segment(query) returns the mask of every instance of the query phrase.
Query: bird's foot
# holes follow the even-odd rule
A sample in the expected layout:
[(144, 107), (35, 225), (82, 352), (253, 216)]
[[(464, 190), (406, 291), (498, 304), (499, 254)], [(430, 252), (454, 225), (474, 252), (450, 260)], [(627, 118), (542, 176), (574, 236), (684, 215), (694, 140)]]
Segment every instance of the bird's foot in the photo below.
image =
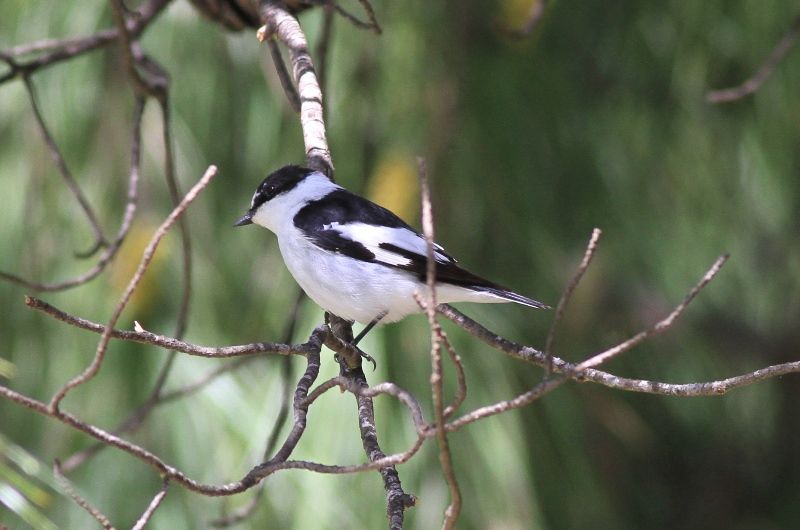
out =
[[(375, 371), (377, 367), (377, 364), (375, 360), (372, 356), (356, 347), (352, 343), (347, 345), (352, 347), (355, 351), (360, 357), (362, 359), (371, 363), (373, 367), (373, 371)], [(342, 367), (348, 370), (351, 368), (344, 357), (338, 353), (334, 353), (334, 360)]]

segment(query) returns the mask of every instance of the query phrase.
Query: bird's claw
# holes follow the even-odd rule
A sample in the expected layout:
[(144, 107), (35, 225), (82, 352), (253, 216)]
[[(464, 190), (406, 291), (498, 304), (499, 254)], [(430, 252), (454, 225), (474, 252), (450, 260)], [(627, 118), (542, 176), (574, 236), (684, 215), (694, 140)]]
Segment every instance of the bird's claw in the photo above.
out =
[(374, 358), (370, 355), (363, 351), (359, 349), (358, 350), (359, 354), (361, 358), (371, 363), (373, 367), (373, 371), (375, 371), (377, 367), (377, 364)]
[[(371, 363), (373, 367), (374, 372), (377, 368), (377, 363), (373, 357), (367, 353), (354, 346), (353, 347), (362, 359)], [(341, 366), (347, 369), (351, 369), (350, 368), (346, 360), (343, 356), (338, 353), (334, 353), (334, 361)]]

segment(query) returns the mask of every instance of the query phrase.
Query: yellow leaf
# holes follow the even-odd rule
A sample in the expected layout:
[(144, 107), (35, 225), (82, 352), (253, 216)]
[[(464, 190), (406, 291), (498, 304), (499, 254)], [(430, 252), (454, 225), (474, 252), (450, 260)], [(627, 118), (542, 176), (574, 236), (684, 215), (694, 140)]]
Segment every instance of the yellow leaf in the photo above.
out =
[(419, 186), (416, 166), (411, 156), (396, 151), (392, 151), (384, 155), (376, 167), (368, 183), (367, 194), (368, 198), (390, 210), (411, 224), (416, 220), (419, 207)]
[(500, 14), (502, 26), (509, 28), (516, 28), (521, 27), (528, 18), (534, 5), (538, 4), (543, 0), (504, 0), (502, 3), (501, 13)]
[[(115, 295), (121, 294), (126, 288), (138, 266), (145, 248), (149, 242), (158, 225), (148, 221), (139, 221), (132, 226), (110, 270), (109, 281)], [(147, 312), (158, 298), (159, 290), (165, 285), (162, 277), (171, 254), (171, 240), (168, 235), (160, 244), (142, 279), (128, 304), (128, 308), (134, 316)]]

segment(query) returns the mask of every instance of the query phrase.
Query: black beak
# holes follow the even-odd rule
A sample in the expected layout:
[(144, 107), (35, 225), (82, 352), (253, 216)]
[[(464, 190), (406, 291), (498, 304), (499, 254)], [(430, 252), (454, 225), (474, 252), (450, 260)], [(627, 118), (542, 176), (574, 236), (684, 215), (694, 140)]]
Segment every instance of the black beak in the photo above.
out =
[(234, 224), (235, 227), (247, 225), (252, 224), (252, 214), (249, 210), (247, 213), (237, 220)]

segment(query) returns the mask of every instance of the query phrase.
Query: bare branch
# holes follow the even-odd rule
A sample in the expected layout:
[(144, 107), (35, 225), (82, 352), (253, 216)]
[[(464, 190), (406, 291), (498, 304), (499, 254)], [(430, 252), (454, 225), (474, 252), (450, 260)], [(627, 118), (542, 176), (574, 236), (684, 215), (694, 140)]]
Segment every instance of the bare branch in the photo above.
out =
[(561, 376), (556, 378), (546, 379), (530, 390), (514, 398), (478, 408), (446, 424), (445, 428), (449, 432), (455, 431), (466, 425), (487, 417), (499, 414), (514, 409), (526, 406), (568, 381), (566, 377)]
[[(147, 417), (160, 402), (160, 396), (174, 362), (176, 352), (171, 350), (160, 370), (155, 383), (148, 396), (112, 433), (116, 434), (134, 432), (140, 427)], [(189, 302), (191, 293), (191, 250), (188, 229), (185, 218), (181, 217), (178, 222), (181, 236), (183, 265), (183, 291), (176, 321), (175, 339), (181, 339), (184, 335), (188, 317)], [(165, 174), (171, 198), (175, 207), (180, 201), (179, 192), (174, 174), (174, 164), (171, 145), (170, 124), (167, 101), (167, 86), (165, 83), (163, 92), (158, 99), (161, 106), (163, 139), (165, 147)], [(80, 451), (67, 458), (62, 466), (65, 472), (69, 473), (103, 448), (103, 444), (95, 444)], [(137, 173), (139, 156), (139, 138), (135, 138), (133, 160), (136, 160)], [(136, 97), (141, 106), (144, 102), (144, 95)], [(127, 9), (123, 4), (121, 9)], [(140, 107), (137, 112), (142, 112)]]
[[(556, 330), (558, 325), (562, 319), (567, 305), (571, 298), (573, 293), (589, 266), (596, 250), (602, 231), (598, 228), (594, 228), (587, 246), (582, 260), (577, 270), (567, 285), (557, 305), (553, 321), (549, 329), (544, 348), (544, 351), (549, 357), (552, 351), (552, 345)], [(551, 361), (546, 364), (546, 373), (549, 374), (552, 370)]]
[(371, 30), (376, 34), (380, 34), (382, 31), (375, 18), (374, 12), (370, 4), (364, 0), (359, 0), (365, 7), (365, 9), (370, 20), (367, 22), (363, 21), (343, 8), (337, 3), (333, 1), (333, 7), (337, 13), (357, 27), (363, 29)]
[(268, 48), (280, 82), (292, 110), (298, 114), (301, 110), (300, 97), (294, 85), (275, 39), (269, 39), (267, 42)]
[(452, 401), (444, 410), (443, 415), (445, 419), (449, 419), (458, 409), (465, 400), (467, 390), (466, 379), (463, 364), (460, 357), (450, 342), (446, 334), (437, 321), (437, 331), (440, 341), (446, 348), (455, 367), (457, 380), (457, 388)]
[(75, 180), (57, 144), (51, 134), (43, 117), (38, 103), (34, 86), (29, 76), (25, 75), (23, 79), (35, 119), (46, 146), (54, 162), (66, 185), (77, 201), (88, 221), (94, 234), (95, 241), (88, 250), (77, 254), (81, 257), (89, 257), (102, 247), (107, 246), (108, 242), (101, 228), (94, 212), (85, 196)]
[[(455, 430), (486, 417), (502, 413), (512, 409), (519, 408), (527, 405), (571, 379), (582, 380), (588, 369), (608, 361), (620, 354), (627, 351), (649, 338), (670, 328), (683, 312), (687, 306), (696, 296), (716, 275), (729, 256), (725, 255), (717, 259), (712, 266), (678, 306), (666, 317), (648, 329), (639, 333), (630, 339), (616, 346), (598, 354), (577, 365), (573, 366), (559, 359), (557, 365), (554, 357), (537, 351), (539, 358), (544, 354), (546, 366), (554, 366), (561, 376), (543, 381), (532, 389), (512, 399), (503, 401), (474, 410), (446, 425), (448, 430)], [(591, 256), (592, 242), (596, 243), (596, 238), (592, 237), (584, 261), (587, 267)]]
[(77, 492), (69, 481), (62, 472), (59, 461), (55, 460), (53, 466), (53, 473), (56, 480), (69, 497), (102, 525), (105, 530), (115, 530), (107, 516), (81, 496)]
[[(110, 337), (145, 344), (150, 344), (200, 357), (220, 358), (237, 357), (247, 355), (270, 353), (285, 355), (307, 355), (310, 348), (313, 349), (309, 343), (298, 345), (265, 342), (231, 346), (215, 347), (201, 346), (143, 330), (135, 331), (113, 329)], [(41, 311), (61, 321), (79, 328), (101, 334), (106, 330), (105, 326), (85, 319), (68, 314), (41, 300), (31, 297), (26, 297), (25, 302), (31, 308)]]
[(757, 91), (766, 80), (791, 51), (800, 35), (800, 14), (794, 20), (790, 27), (754, 75), (739, 85), (734, 87), (709, 91), (706, 96), (707, 101), (711, 103), (726, 103), (735, 101), (745, 97)]
[(333, 32), (334, 11), (333, 6), (329, 3), (325, 3), (323, 7), (323, 18), (319, 41), (316, 50), (316, 56), (318, 67), (318, 74), (319, 84), (323, 93), (327, 92), (328, 52)]
[(65, 384), (51, 399), (49, 407), (56, 412), (61, 401), (70, 390), (92, 379), (97, 373), (104, 358), (107, 346), (112, 334), (114, 326), (144, 274), (161, 240), (177, 219), (186, 209), (217, 173), (217, 167), (212, 165), (206, 171), (202, 178), (186, 195), (181, 202), (172, 212), (157, 230), (145, 249), (138, 267), (116, 307), (102, 335), (93, 360), (86, 370)]
[[(65, 60), (68, 60), (107, 45), (116, 40), (119, 35), (118, 27), (101, 31), (87, 37), (66, 39), (55, 41), (49, 40), (16, 47), (0, 53), (0, 60), (4, 60), (9, 65), (10, 71), (0, 76), (0, 84), (13, 79), (21, 75), (28, 75), (42, 68), (51, 66)], [(128, 31), (131, 37), (138, 37), (172, 0), (149, 0), (138, 9), (139, 16), (133, 17), (127, 21)], [(20, 55), (25, 55), (40, 51), (50, 51), (34, 59), (22, 62), (13, 59)]]
[[(111, 7), (113, 17), (118, 30), (119, 40), (122, 51), (123, 62), (136, 92), (139, 95), (159, 96), (165, 91), (165, 79), (160, 77), (149, 77), (142, 74), (137, 66), (143, 60), (143, 55), (139, 53), (139, 58), (135, 57), (134, 49), (136, 45), (134, 39), (128, 30), (126, 19), (126, 9), (121, 0), (109, 0)], [(143, 69), (144, 73), (149, 69)]]
[(445, 420), (442, 378), (441, 333), (436, 317), (436, 267), (434, 251), (434, 226), (425, 159), (417, 158), (422, 206), (422, 226), (426, 244), (426, 284), (427, 290), (426, 313), (431, 331), (431, 358), (432, 372), (430, 378), (432, 393), (440, 464), (451, 495), (451, 501), (445, 512), (443, 528), (448, 530), (454, 528), (460, 512), (461, 504), (461, 496), (453, 465), (445, 428)]
[(114, 241), (104, 250), (97, 262), (92, 268), (80, 275), (68, 280), (52, 283), (43, 283), (33, 282), (12, 274), (0, 272), (1, 278), (40, 292), (51, 292), (64, 290), (87, 283), (102, 273), (117, 253), (129, 231), (137, 210), (138, 192), (138, 186), (140, 170), (141, 123), (145, 104), (143, 98), (136, 98), (136, 102), (134, 114), (134, 127), (131, 148), (131, 167), (127, 195), (127, 203), (119, 229)]
[[(588, 368), (582, 371), (577, 371), (577, 365), (554, 356), (553, 361), (554, 372), (566, 375), (579, 382), (592, 382), (614, 389), (651, 394), (686, 397), (709, 396), (721, 396), (734, 389), (775, 377), (800, 372), (800, 361), (790, 362), (771, 366), (725, 379), (697, 383), (677, 384), (649, 380), (621, 377), (593, 368)], [(507, 354), (512, 357), (535, 365), (544, 366), (547, 360), (544, 353), (531, 347), (518, 344), (495, 333), (448, 305), (439, 305), (437, 311), (470, 334), (494, 348)]]
[(369, 26), (377, 36), (383, 32), (378, 22), (373, 8), (369, 0), (358, 0), (364, 9), (369, 19)]
[(259, 29), (257, 36), (261, 42), (275, 34), (288, 49), (293, 69), (293, 74), (300, 98), (300, 117), (304, 140), (307, 163), (310, 168), (321, 171), (330, 177), (334, 174), (332, 161), (326, 138), (323, 109), (323, 97), (308, 49), (306, 38), (296, 18), (288, 12), (281, 2), (274, 0), (260, 0), (260, 14), (265, 25)]
[(165, 478), (161, 488), (157, 494), (153, 498), (145, 511), (132, 528), (132, 530), (142, 530), (146, 525), (155, 511), (160, 505), (166, 495), (169, 484), (169, 480)]
[[(268, 460), (272, 454), (277, 444), (279, 435), (287, 421), (289, 413), (289, 379), (291, 375), (291, 364), (288, 357), (281, 362), (281, 381), (282, 385), (280, 393), (282, 397), (278, 414), (267, 438), (263, 455), (263, 460)], [(215, 527), (227, 527), (238, 523), (250, 517), (259, 505), (265, 490), (263, 481), (255, 494), (246, 504), (229, 515), (218, 518), (210, 523)], [(305, 298), (303, 291), (299, 290), (295, 299), (290, 316), (283, 334), (282, 340), (287, 343), (292, 340), (299, 317), (299, 310), (302, 302)], [(239, 362), (256, 358), (251, 357), (238, 360)]]
[(645, 340), (669, 329), (682, 314), (688, 305), (697, 295), (716, 275), (728, 259), (730, 255), (726, 254), (719, 257), (698, 283), (692, 289), (678, 306), (666, 317), (652, 326), (618, 345), (608, 349), (593, 356), (577, 365), (576, 369), (580, 371), (602, 364), (624, 352), (631, 349)]

